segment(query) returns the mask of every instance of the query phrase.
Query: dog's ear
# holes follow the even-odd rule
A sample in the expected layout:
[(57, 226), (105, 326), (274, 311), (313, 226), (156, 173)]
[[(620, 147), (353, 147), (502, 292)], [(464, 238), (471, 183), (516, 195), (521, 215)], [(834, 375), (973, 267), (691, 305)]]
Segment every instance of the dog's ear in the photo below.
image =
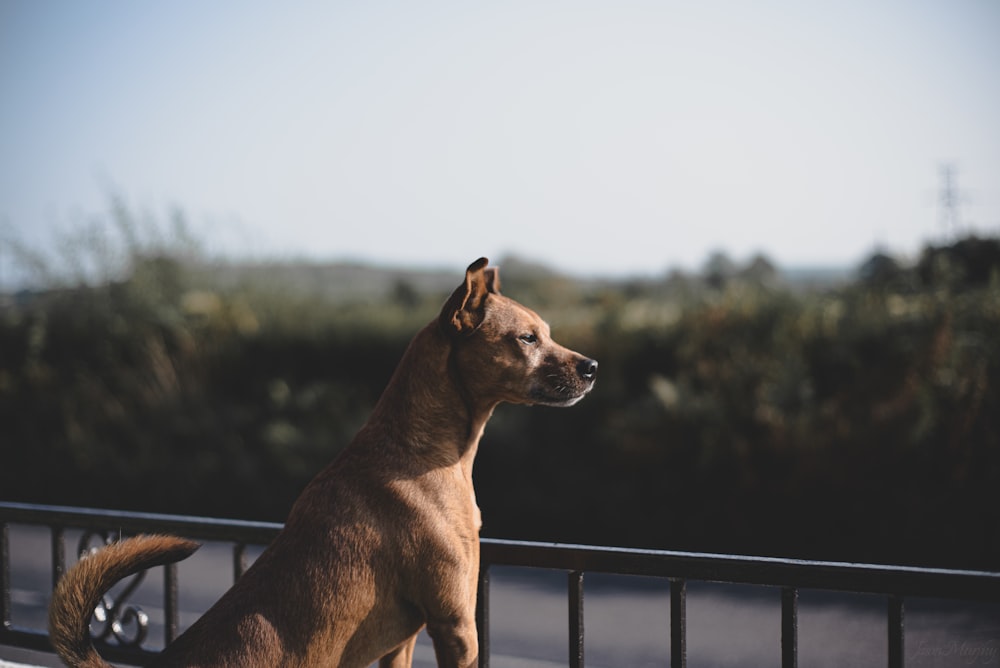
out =
[(500, 293), (500, 287), (499, 268), (494, 267), (484, 269), (484, 273), (486, 280), (487, 292), (499, 295)]
[(463, 335), (471, 334), (480, 326), (485, 318), (485, 305), (488, 294), (499, 294), (499, 278), (496, 268), (487, 268), (488, 260), (483, 257), (468, 266), (464, 283), (457, 288), (445, 304), (439, 318), (440, 325), (445, 331)]

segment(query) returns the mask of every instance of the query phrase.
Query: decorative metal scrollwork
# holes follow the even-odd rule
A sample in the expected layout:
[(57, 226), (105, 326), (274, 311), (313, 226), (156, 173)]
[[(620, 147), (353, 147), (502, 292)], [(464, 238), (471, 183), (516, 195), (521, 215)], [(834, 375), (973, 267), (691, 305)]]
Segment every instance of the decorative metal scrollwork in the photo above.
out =
[[(121, 591), (112, 598), (110, 593), (103, 596), (95, 609), (91, 624), (91, 635), (94, 640), (107, 642), (111, 637), (123, 647), (140, 647), (147, 636), (149, 623), (148, 615), (137, 605), (129, 604), (127, 600), (144, 580), (146, 572), (141, 571), (132, 577)], [(124, 538), (120, 533), (112, 533), (102, 530), (88, 530), (82, 535), (78, 544), (78, 554), (80, 559), (85, 559), (104, 547)]]

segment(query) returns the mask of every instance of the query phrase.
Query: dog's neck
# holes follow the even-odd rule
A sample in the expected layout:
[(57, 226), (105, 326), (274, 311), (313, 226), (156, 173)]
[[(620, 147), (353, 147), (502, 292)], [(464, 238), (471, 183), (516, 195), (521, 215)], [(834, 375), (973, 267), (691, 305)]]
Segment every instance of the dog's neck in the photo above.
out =
[(396, 444), (434, 468), (460, 463), (469, 476), (483, 430), (497, 403), (475, 402), (464, 390), (461, 377), (450, 367), (452, 344), (435, 322), (420, 331), (410, 344), (377, 404), (368, 425), (381, 425), (392, 433), (380, 442)]

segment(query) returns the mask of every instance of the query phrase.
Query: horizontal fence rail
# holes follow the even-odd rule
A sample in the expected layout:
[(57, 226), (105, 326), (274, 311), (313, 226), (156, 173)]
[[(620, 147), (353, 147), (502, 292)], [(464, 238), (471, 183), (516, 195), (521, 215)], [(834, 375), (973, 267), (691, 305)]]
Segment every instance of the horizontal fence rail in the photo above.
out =
[[(567, 571), (568, 665), (574, 668), (584, 667), (584, 588), (586, 572), (661, 577), (670, 581), (670, 666), (682, 668), (686, 665), (686, 586), (688, 581), (707, 581), (781, 588), (781, 666), (791, 668), (797, 665), (797, 610), (799, 589), (831, 590), (885, 596), (888, 627), (888, 665), (893, 668), (904, 666), (905, 598), (913, 597), (1000, 602), (1000, 573), (991, 572), (799, 560), (742, 556), (482, 539), (477, 624), (480, 637), (480, 667), (490, 666), (489, 606), (490, 568), (498, 565)], [(282, 524), (0, 502), (0, 644), (52, 652), (46, 633), (14, 626), (11, 619), (11, 570), (9, 540), (9, 524), (41, 525), (50, 528), (53, 587), (66, 568), (65, 530), (69, 528), (126, 534), (169, 533), (197, 539), (232, 543), (234, 582), (246, 568), (246, 546), (269, 544), (281, 529)], [(140, 662), (155, 653), (142, 647), (141, 637), (110, 642), (98, 638), (94, 644), (112, 660)], [(164, 569), (165, 644), (178, 634), (176, 565)], [(125, 607), (117, 601), (110, 604), (108, 614), (120, 613)]]
[[(570, 641), (570, 666), (583, 666), (583, 606), (580, 579), (585, 572), (662, 577), (671, 581), (671, 667), (680, 668), (686, 666), (686, 583), (690, 580), (781, 587), (781, 666), (788, 668), (797, 666), (797, 601), (800, 588), (886, 595), (889, 645), (888, 665), (893, 668), (904, 666), (904, 597), (915, 597), (1000, 602), (1000, 573), (977, 571), (798, 560), (775, 558), (555, 544), (489, 539), (482, 542), (480, 592), (488, 583), (489, 566), (494, 565), (546, 568), (570, 571), (568, 588)], [(488, 637), (488, 618), (480, 610), (480, 634)], [(487, 657), (480, 666), (489, 666)]]

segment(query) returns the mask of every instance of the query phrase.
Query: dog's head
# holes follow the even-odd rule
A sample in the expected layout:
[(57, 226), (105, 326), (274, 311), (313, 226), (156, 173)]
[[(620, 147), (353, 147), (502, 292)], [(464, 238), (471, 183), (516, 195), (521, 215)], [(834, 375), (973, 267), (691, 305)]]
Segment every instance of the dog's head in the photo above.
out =
[(481, 258), (467, 268), (465, 282), (458, 287), (446, 303), (439, 317), (439, 325), (453, 341), (454, 351), (453, 358), (465, 386), (477, 396), (514, 403), (571, 406), (584, 397), (595, 385), (598, 363), (558, 344), (551, 337), (549, 326), (533, 311), (501, 294), (497, 268), (488, 268), (488, 259)]

